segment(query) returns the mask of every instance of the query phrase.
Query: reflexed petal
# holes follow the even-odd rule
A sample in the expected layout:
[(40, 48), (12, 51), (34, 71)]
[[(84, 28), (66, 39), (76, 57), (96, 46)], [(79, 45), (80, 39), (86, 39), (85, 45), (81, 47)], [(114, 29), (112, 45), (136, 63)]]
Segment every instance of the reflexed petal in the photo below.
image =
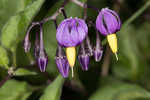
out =
[(37, 60), (37, 62), (41, 72), (45, 72), (48, 61), (48, 57), (39, 57)]
[(80, 44), (85, 38), (87, 34), (88, 30), (86, 23), (85, 24), (84, 20), (76, 18), (68, 18), (61, 22), (57, 29), (56, 38), (58, 42), (61, 46), (68, 47), (76, 46)]
[(66, 57), (62, 57), (62, 58), (57, 57), (55, 60), (57, 67), (59, 71), (64, 78), (67, 78), (69, 74), (69, 64)]
[(121, 24), (120, 18), (119, 17), (117, 13), (107, 8), (105, 8), (100, 11), (98, 16), (96, 20), (96, 27), (101, 33), (102, 34), (105, 36), (109, 34), (115, 33), (120, 30)]
[(96, 49), (93, 51), (94, 58), (96, 62), (100, 61), (102, 57), (103, 53), (103, 50), (101, 49), (102, 50), (98, 49), (94, 48)]
[(102, 12), (99, 12), (99, 15), (97, 16), (96, 23), (96, 27), (100, 32), (100, 33), (105, 36), (109, 33), (108, 32), (105, 27), (103, 23), (103, 22), (102, 18), (103, 20), (102, 16)]
[(90, 56), (88, 55), (81, 55), (79, 56), (78, 57), (78, 58), (82, 68), (82, 70), (87, 71), (88, 69), (89, 62), (90, 60)]

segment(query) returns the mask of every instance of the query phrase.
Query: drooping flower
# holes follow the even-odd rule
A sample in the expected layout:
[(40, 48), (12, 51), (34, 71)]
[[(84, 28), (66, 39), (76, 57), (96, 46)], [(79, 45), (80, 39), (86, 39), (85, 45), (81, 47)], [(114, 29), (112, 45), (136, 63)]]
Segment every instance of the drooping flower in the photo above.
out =
[(85, 47), (85, 43), (83, 42), (80, 47), (79, 50), (78, 55), (78, 59), (81, 66), (82, 70), (87, 71), (88, 69), (88, 67), (90, 59), (90, 53), (88, 49), (86, 48)]
[(102, 35), (107, 36), (107, 39), (110, 47), (113, 53), (115, 53), (115, 54), (117, 58), (117, 38), (115, 33), (119, 31), (121, 27), (121, 22), (119, 17), (117, 13), (114, 11), (107, 8), (103, 8), (99, 13), (98, 17), (97, 15), (96, 23), (96, 27)]
[(40, 46), (39, 35), (37, 31), (36, 34), (35, 44), (34, 47), (35, 45), (34, 50), (34, 55), (36, 59), (39, 55)]
[(28, 33), (27, 31), (25, 38), (23, 42), (23, 47), (25, 52), (29, 52), (29, 51), (31, 47), (31, 43), (29, 39), (29, 34), (30, 34), (28, 29)]
[(93, 56), (93, 48), (90, 41), (90, 40), (88, 35), (85, 40), (85, 48), (87, 52), (85, 53), (88, 53), (89, 56)]
[(88, 28), (84, 20), (77, 18), (69, 18), (64, 20), (59, 24), (59, 25), (57, 29), (56, 38), (58, 42), (61, 46), (68, 47), (74, 47), (80, 44), (85, 38), (88, 33)]
[(100, 37), (98, 31), (96, 29), (96, 46), (94, 48), (93, 53), (95, 61), (97, 62), (101, 60), (103, 53), (103, 46), (102, 48)]
[(37, 54), (37, 58), (35, 59), (37, 59), (37, 63), (39, 67), (41, 72), (45, 72), (47, 64), (48, 64), (48, 57), (44, 48), (43, 39), (43, 32), (42, 25), (40, 25), (40, 36), (39, 49), (39, 53), (38, 51), (36, 52), (40, 54)]
[(47, 64), (48, 64), (48, 57), (45, 51), (46, 50), (42, 51), (40, 49), (39, 54), (39, 55), (37, 59), (37, 62), (41, 72), (45, 72)]
[(66, 56), (64, 51), (62, 47), (58, 45), (56, 53), (56, 56), (55, 61), (58, 69), (61, 74), (64, 78), (67, 78), (69, 74), (69, 64)]
[(59, 25), (57, 29), (56, 38), (59, 44), (60, 45), (64, 47), (66, 47), (66, 54), (69, 64), (73, 71), (73, 67), (75, 63), (76, 55), (76, 51), (75, 47), (82, 43), (82, 42), (85, 38), (88, 33), (88, 28), (84, 20), (77, 18), (68, 18), (64, 20), (59, 24)]

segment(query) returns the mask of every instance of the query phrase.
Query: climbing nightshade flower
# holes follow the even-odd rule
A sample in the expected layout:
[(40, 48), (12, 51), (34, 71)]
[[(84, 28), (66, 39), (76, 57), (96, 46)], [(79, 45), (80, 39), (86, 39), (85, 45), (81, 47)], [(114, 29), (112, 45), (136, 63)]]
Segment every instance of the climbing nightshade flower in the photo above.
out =
[(85, 40), (85, 47), (84, 47), (86, 50), (89, 56), (93, 56), (93, 48), (90, 41), (89, 36), (87, 36)]
[(75, 63), (76, 56), (76, 52), (75, 47), (82, 43), (82, 42), (85, 38), (88, 33), (88, 28), (84, 20), (77, 18), (68, 18), (64, 20), (59, 24), (59, 25), (57, 29), (56, 38), (59, 44), (60, 45), (64, 47), (66, 47), (66, 55), (70, 66), (72, 70), (73, 73), (73, 67)]
[(30, 52), (29, 51), (31, 47), (31, 43), (29, 39), (29, 33), (30, 35), (29, 30), (26, 34), (25, 38), (23, 42), (24, 51), (26, 52)]
[(40, 25), (40, 36), (39, 47), (39, 51), (36, 52), (38, 53), (37, 56), (36, 60), (37, 58), (37, 63), (39, 67), (41, 72), (45, 72), (47, 64), (48, 64), (48, 57), (44, 48), (43, 39), (43, 32), (42, 25)]
[(37, 59), (37, 63), (39, 67), (41, 72), (45, 72), (47, 64), (48, 64), (48, 57), (45, 51), (46, 50), (42, 51), (40, 49), (39, 54), (39, 55)]
[(69, 74), (69, 64), (66, 56), (64, 51), (62, 47), (58, 45), (56, 53), (55, 61), (58, 69), (61, 75), (65, 78), (67, 78)]
[(39, 55), (40, 45), (39, 36), (38, 32), (36, 32), (36, 36), (34, 48), (34, 55), (36, 59)]
[(96, 46), (94, 47), (93, 54), (95, 61), (97, 62), (101, 60), (103, 53), (103, 46), (102, 48), (100, 37), (98, 31), (96, 29)]
[(82, 68), (82, 70), (87, 71), (88, 69), (88, 67), (90, 59), (90, 55), (91, 55), (88, 48), (85, 47), (85, 43), (83, 42), (80, 47), (79, 50), (78, 55), (78, 59), (80, 64)]
[(121, 22), (119, 17), (117, 13), (114, 11), (107, 8), (103, 8), (99, 13), (98, 17), (97, 15), (96, 23), (96, 27), (102, 35), (107, 36), (107, 39), (110, 47), (113, 53), (115, 53), (115, 54), (117, 58), (117, 38), (115, 33), (120, 30), (121, 26)]

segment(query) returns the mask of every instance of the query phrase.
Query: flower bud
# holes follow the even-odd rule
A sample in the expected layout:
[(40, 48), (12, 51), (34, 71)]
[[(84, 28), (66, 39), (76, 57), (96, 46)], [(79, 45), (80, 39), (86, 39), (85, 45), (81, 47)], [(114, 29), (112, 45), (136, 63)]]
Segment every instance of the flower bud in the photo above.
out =
[(56, 53), (56, 56), (55, 61), (58, 69), (61, 75), (65, 78), (67, 78), (69, 74), (69, 65), (66, 55), (65, 57), (65, 53), (62, 47), (58, 45)]
[(118, 14), (114, 11), (107, 8), (103, 8), (99, 13), (98, 17), (97, 15), (96, 23), (96, 27), (100, 32), (102, 35), (107, 36), (107, 35), (115, 33), (120, 30), (121, 24), (120, 18), (119, 18)]
[(88, 69), (88, 67), (90, 59), (90, 55), (91, 55), (89, 51), (90, 50), (85, 47), (85, 43), (83, 42), (80, 47), (79, 49), (78, 58), (79, 61), (81, 65), (82, 69), (82, 70), (87, 71)]
[(98, 31), (96, 31), (96, 46), (94, 48), (93, 53), (95, 61), (97, 62), (101, 60), (103, 53), (103, 46), (102, 48), (100, 37)]
[(26, 52), (30, 52), (29, 51), (31, 47), (31, 43), (29, 39), (29, 35), (28, 33), (25, 37), (25, 38), (23, 42), (24, 51)]
[(47, 64), (48, 64), (48, 57), (45, 51), (44, 49), (44, 51), (40, 51), (39, 53), (39, 57), (37, 58), (37, 62), (41, 72), (45, 72)]
[(37, 62), (41, 72), (45, 72), (47, 64), (48, 64), (48, 57), (44, 48), (43, 39), (43, 32), (42, 25), (40, 25), (40, 41), (39, 50), (39, 54), (37, 54)]

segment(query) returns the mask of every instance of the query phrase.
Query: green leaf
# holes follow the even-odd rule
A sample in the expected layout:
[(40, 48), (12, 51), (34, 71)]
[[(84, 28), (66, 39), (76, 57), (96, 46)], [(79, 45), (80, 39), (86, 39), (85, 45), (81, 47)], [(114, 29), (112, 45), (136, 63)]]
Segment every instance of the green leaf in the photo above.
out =
[(39, 10), (44, 1), (45, 0), (37, 0), (35, 1), (24, 9), (24, 10), (11, 17), (7, 23), (6, 23), (2, 29), (1, 40), (2, 45), (8, 49), (12, 50), (10, 51), (15, 51), (17, 45), (19, 41), (23, 40), (23, 38), (25, 34), (25, 32), (28, 26), (32, 20), (33, 18)]
[(7, 52), (4, 48), (0, 46), (0, 66), (3, 67), (8, 68), (9, 60), (7, 53)]
[(119, 60), (116, 64), (115, 60), (113, 63), (113, 71), (116, 76), (119, 77), (131, 80), (133, 81), (138, 80), (143, 73), (143, 69), (145, 65), (146, 67), (144, 59), (142, 59), (142, 52), (141, 54), (139, 47), (138, 49), (138, 45), (136, 37), (137, 33), (137, 29), (133, 26), (132, 25), (128, 25), (129, 26), (125, 28), (127, 29), (123, 31), (121, 31), (118, 35), (119, 42), (118, 40), (119, 46)]
[(89, 99), (90, 100), (142, 100), (147, 99), (149, 100), (150, 98), (150, 93), (144, 89), (137, 85), (131, 84), (126, 83), (112, 79), (105, 79), (105, 81), (104, 79), (102, 83), (101, 81), (101, 87), (99, 87), (99, 89), (94, 93), (93, 94)]
[(37, 73), (35, 72), (33, 72), (23, 68), (18, 68), (20, 69), (17, 69), (14, 73), (15, 76), (19, 76), (30, 75), (37, 75)]
[(31, 87), (25, 82), (21, 82), (13, 80), (8, 80), (0, 89), (0, 99), (3, 100), (26, 100), (28, 97), (32, 92)]
[(60, 100), (61, 93), (62, 91), (62, 87), (64, 82), (64, 78), (63, 80), (62, 76), (59, 75), (45, 90), (43, 95), (41, 96), (40, 100)]
[(19, 12), (24, 10), (27, 6), (28, 5), (34, 0), (18, 0), (20, 1), (16, 0), (0, 0), (0, 31), (2, 27), (2, 26), (6, 23), (9, 18)]

